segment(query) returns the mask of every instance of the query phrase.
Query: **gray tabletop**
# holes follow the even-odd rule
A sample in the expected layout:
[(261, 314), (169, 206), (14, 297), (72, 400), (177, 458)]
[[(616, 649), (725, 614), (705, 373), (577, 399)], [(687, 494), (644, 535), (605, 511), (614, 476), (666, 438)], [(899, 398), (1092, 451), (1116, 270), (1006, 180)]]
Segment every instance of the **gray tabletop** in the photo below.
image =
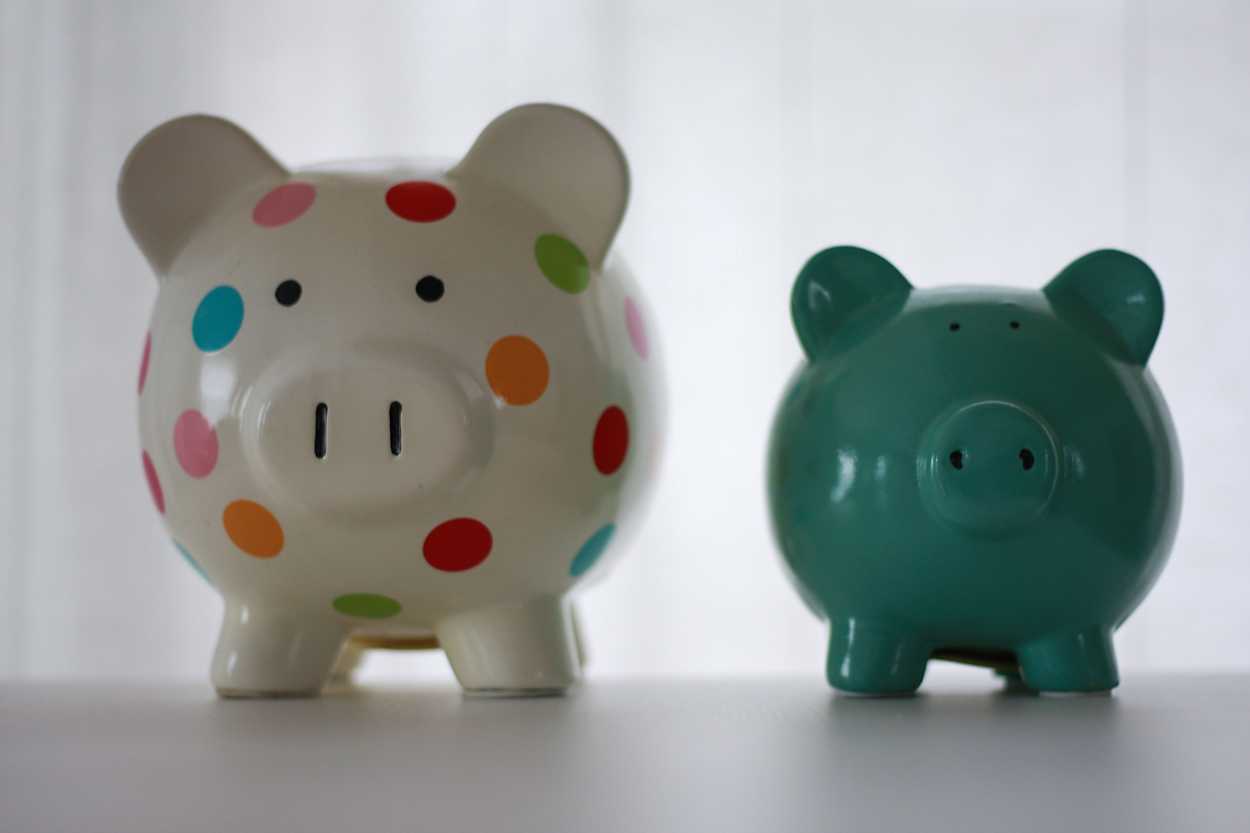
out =
[(217, 701), (203, 685), (0, 684), (0, 831), (45, 831), (538, 831), (1025, 831), (1246, 831), (1250, 826), (1250, 678), (1243, 676), (1129, 676), (1113, 697), (1059, 698), (998, 694), (989, 683), (947, 682), (909, 699), (867, 700), (832, 695), (817, 678), (593, 680), (563, 700), (466, 700), (452, 686), (356, 690), (305, 701)]

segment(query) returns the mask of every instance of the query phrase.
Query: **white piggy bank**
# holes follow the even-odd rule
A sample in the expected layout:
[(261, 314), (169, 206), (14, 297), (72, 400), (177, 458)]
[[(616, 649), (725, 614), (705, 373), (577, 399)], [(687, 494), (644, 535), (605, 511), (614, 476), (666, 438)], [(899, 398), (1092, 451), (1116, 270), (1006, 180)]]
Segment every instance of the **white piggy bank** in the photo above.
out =
[(562, 691), (578, 679), (581, 665), (568, 591), (605, 565), (604, 552), (635, 518), (657, 449), (659, 372), (638, 289), (621, 264), (604, 261), (626, 209), (628, 164), (612, 135), (585, 114), (554, 105), (528, 105), (492, 121), (459, 164), (372, 162), (288, 171), (237, 125), (205, 115), (176, 119), (149, 132), (130, 153), (120, 177), (119, 198), (125, 222), (160, 280), (139, 379), (142, 463), (155, 503), (179, 549), (225, 597), (225, 614), (210, 676), (223, 696), (314, 694), (321, 689), (349, 637), (368, 645), (441, 644), (461, 685), (469, 692), (537, 693)]

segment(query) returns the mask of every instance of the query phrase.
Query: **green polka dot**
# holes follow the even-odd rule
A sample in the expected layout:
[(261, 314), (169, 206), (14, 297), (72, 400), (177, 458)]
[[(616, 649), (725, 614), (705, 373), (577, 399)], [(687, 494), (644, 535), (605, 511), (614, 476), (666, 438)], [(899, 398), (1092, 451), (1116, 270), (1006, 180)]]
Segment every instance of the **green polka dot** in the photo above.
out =
[(570, 241), (557, 235), (546, 234), (538, 237), (535, 246), (535, 257), (541, 270), (551, 283), (563, 291), (574, 294), (582, 291), (588, 286), (590, 278), (589, 264), (585, 256), (577, 246)]
[(338, 596), (333, 602), (334, 609), (340, 613), (358, 618), (380, 619), (392, 617), (401, 611), (401, 605), (396, 600), (382, 595), (366, 593), (355, 593)]

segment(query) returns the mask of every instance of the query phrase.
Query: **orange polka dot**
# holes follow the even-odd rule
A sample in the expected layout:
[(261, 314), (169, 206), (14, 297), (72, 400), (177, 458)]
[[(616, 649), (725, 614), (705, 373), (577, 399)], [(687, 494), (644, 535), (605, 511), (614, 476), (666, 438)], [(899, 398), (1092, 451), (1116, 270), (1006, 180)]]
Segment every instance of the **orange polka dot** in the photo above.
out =
[(223, 524), (228, 535), (238, 548), (249, 555), (259, 558), (270, 558), (280, 554), (284, 545), (284, 534), (281, 526), (271, 512), (258, 503), (247, 500), (236, 500), (228, 505), (223, 514)]
[(541, 348), (533, 341), (525, 336), (511, 335), (498, 339), (489, 350), (485, 364), (486, 377), (494, 393), (510, 405), (528, 405), (539, 399), (547, 388), (550, 374), (547, 358)]

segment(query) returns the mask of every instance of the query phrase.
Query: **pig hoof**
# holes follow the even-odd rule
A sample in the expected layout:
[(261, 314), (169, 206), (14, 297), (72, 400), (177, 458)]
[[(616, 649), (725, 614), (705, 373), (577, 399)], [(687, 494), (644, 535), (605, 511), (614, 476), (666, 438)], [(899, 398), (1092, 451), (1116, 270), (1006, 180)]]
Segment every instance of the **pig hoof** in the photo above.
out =
[(931, 651), (929, 647), (913, 639), (859, 620), (833, 622), (827, 664), (827, 677), (831, 686), (843, 693), (866, 695), (900, 695), (913, 693), (922, 683)]
[(222, 627), (212, 664), (212, 682), (219, 694), (227, 698), (294, 697), (317, 696), (327, 680), (338, 656), (345, 636), (342, 625), (335, 621), (248, 602), (227, 600)]
[(437, 636), (459, 681), (468, 695), (483, 697), (548, 696), (561, 693), (578, 681), (580, 672), (577, 644), (568, 603), (562, 598), (548, 597), (519, 604), (499, 606), (460, 613), (443, 620), (436, 627)]
[(1044, 638), (1021, 647), (1017, 652), (1024, 682), (1031, 688), (1043, 693), (1092, 693), (1105, 692), (1119, 685), (1118, 672), (1109, 628), (1090, 628), (1081, 631)]

